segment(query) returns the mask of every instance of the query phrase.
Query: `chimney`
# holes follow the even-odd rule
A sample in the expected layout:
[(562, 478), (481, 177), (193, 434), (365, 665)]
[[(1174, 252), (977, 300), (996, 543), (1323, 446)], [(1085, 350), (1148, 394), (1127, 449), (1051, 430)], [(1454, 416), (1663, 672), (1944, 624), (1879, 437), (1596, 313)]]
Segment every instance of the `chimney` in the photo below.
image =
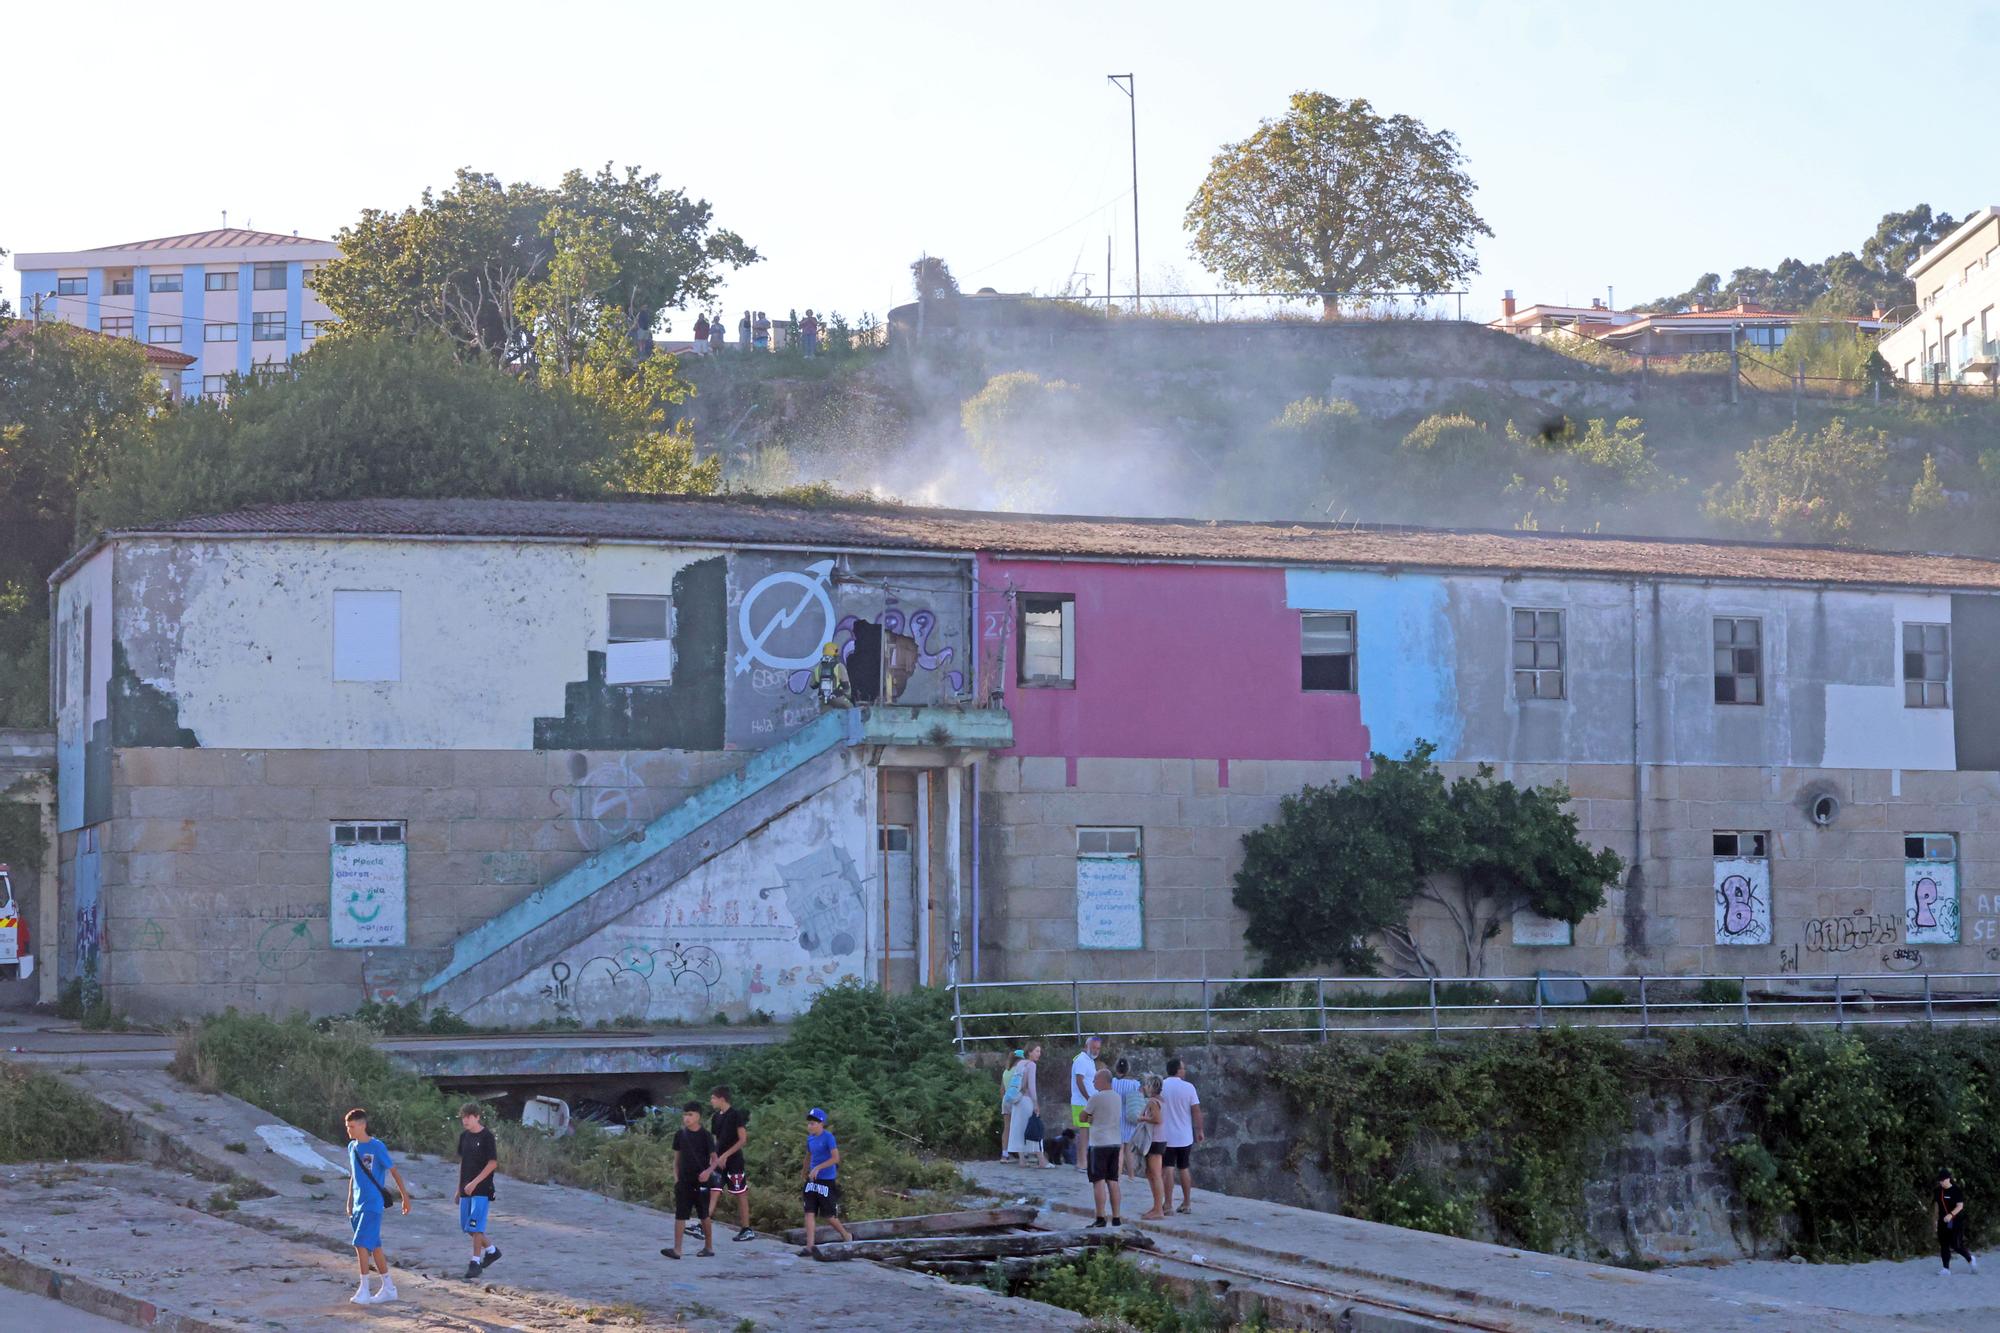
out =
[(1704, 303), (1698, 302), (1694, 302), (1692, 308), (1692, 312), (1697, 314), (1706, 313), (1707, 309)]
[(1884, 313), (1882, 308), (1878, 303), (1872, 307), (1871, 318), (1878, 321), (1882, 319)]
[(1516, 313), (1516, 304), (1515, 293), (1511, 288), (1503, 293), (1502, 308), (1502, 315), (1504, 319), (1512, 319)]
[(1593, 297), (1591, 304), (1592, 310), (1601, 310), (1605, 308), (1603, 302), (1600, 298)]

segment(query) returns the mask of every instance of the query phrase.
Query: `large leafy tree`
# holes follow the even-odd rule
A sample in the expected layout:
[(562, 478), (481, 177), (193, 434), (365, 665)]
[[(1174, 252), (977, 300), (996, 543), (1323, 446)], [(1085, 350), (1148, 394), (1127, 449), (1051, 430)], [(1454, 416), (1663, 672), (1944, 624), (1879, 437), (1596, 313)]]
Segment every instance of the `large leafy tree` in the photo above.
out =
[(1713, 489), (1707, 499), (1709, 516), (1752, 536), (1788, 541), (1862, 543), (1880, 536), (1905, 512), (1904, 499), (1889, 487), (1890, 454), (1886, 437), (1877, 429), (1853, 426), (1838, 416), (1817, 430), (1797, 424), (1755, 443), (1737, 456), (1738, 477), (1733, 483)]
[(418, 204), (398, 210), (370, 209), (337, 236), (344, 254), (320, 269), (314, 284), (347, 333), (442, 334), (465, 354), (531, 367), (545, 354), (543, 335), (557, 334), (556, 353), (573, 351), (579, 324), (610, 322), (642, 346), (666, 312), (711, 299), (727, 270), (757, 261), (758, 253), (734, 232), (713, 226), (711, 205), (632, 167), (618, 171), (608, 165), (591, 174), (571, 169), (554, 188), (527, 183), (505, 184), (494, 175), (461, 168), (450, 189), (425, 192)]
[(1248, 138), (1222, 147), (1184, 216), (1195, 257), (1229, 282), (1321, 297), (1325, 314), (1334, 315), (1340, 295), (1398, 288), (1432, 291), (1448, 288), (1476, 270), (1475, 240), (1492, 232), (1472, 206), (1474, 188), (1455, 137), (1405, 115), (1381, 116), (1365, 101), (1300, 91), (1283, 118), (1264, 121)]
[(1494, 779), (1489, 765), (1448, 784), (1431, 759), (1436, 747), (1421, 741), (1401, 760), (1373, 754), (1371, 776), (1325, 786), (1309, 786), (1282, 801), (1278, 820), (1244, 836), (1245, 860), (1235, 879), (1234, 902), (1247, 915), (1246, 940), (1272, 974), (1330, 965), (1370, 975), (1384, 963), (1376, 941), (1388, 944), (1398, 969), (1438, 976), (1440, 969), (1409, 920), (1419, 900), (1439, 911), (1459, 935), (1465, 975), (1483, 975), (1486, 946), (1521, 907), (1574, 924), (1603, 904), (1604, 889), (1622, 873), (1622, 860), (1608, 849), (1592, 851), (1580, 841), (1567, 790), (1559, 785), (1525, 788)]
[(1772, 269), (1747, 266), (1734, 270), (1726, 283), (1716, 272), (1702, 275), (1687, 291), (1636, 307), (1642, 310), (1677, 312), (1700, 306), (1725, 309), (1746, 302), (1777, 310), (1802, 311), (1810, 308), (1834, 316), (1865, 315), (1877, 308), (1886, 310), (1913, 301), (1914, 287), (1904, 274), (1909, 266), (1958, 226), (1958, 220), (1920, 204), (1906, 211), (1886, 213), (1858, 252), (1842, 251), (1816, 263), (1788, 257)]

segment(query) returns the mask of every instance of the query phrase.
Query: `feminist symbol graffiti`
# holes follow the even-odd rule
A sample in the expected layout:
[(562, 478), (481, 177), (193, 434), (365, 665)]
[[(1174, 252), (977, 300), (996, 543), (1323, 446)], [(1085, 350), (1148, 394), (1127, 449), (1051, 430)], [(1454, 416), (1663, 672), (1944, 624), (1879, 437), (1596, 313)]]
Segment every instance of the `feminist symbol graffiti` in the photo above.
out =
[[(804, 571), (778, 571), (760, 580), (745, 593), (739, 612), (739, 628), (746, 650), (735, 659), (734, 670), (738, 676), (748, 673), (753, 662), (781, 670), (809, 668), (819, 660), (821, 646), (834, 636), (835, 612), (827, 589), (835, 563), (831, 559), (814, 562)], [(821, 617), (819, 632), (812, 636), (806, 653), (796, 656), (779, 656), (764, 647), (770, 636), (797, 623), (816, 607)], [(765, 599), (764, 594), (780, 588), (799, 589), (789, 605), (779, 605), (783, 598)], [(778, 608), (767, 612), (759, 626), (752, 615), (761, 599)]]

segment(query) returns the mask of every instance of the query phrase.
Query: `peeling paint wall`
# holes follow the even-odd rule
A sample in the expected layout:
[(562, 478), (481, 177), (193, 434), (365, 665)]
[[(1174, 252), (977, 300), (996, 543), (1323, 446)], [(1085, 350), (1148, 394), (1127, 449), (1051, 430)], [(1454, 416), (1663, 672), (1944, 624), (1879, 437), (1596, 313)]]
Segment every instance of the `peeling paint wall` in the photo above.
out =
[(587, 1024), (630, 1018), (702, 1022), (720, 1013), (740, 1022), (758, 1009), (782, 1017), (802, 1012), (825, 986), (873, 979), (879, 964), (881, 886), (874, 876), (874, 832), (869, 819), (869, 790), (875, 774), (865, 769), (846, 776), (541, 968), (466, 1011), (474, 1022), (521, 1023), (567, 1018)]
[(109, 817), (110, 744), (110, 683), (112, 679), (114, 631), (114, 564), (112, 552), (104, 549), (82, 564), (58, 589), (54, 634), (57, 678), (55, 715), (58, 753), (58, 827), (66, 833)]

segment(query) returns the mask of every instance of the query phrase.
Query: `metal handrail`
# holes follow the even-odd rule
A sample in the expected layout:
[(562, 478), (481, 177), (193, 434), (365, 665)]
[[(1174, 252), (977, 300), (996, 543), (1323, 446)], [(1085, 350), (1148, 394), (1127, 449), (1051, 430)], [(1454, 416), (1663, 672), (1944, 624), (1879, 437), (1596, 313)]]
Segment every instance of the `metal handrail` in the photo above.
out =
[[(1060, 1035), (1076, 1043), (1089, 1034), (1118, 1039), (1198, 1038), (1204, 1044), (1247, 1038), (1428, 1035), (1434, 1040), (1461, 1035), (1583, 1026), (1650, 1037), (1655, 1029), (1937, 1025), (2000, 1021), (2000, 972), (1811, 974), (1789, 973), (1722, 976), (1332, 977), (1251, 977), (962, 982), (950, 987), (954, 1042), (960, 1053)], [(1030, 1005), (1005, 1008), (980, 996), (1039, 991)], [(1232, 992), (1237, 987), (1267, 988), (1272, 999)], [(1089, 989), (1105, 997), (1103, 1003), (1087, 1003)], [(1567, 999), (1581, 984), (1585, 999)]]

